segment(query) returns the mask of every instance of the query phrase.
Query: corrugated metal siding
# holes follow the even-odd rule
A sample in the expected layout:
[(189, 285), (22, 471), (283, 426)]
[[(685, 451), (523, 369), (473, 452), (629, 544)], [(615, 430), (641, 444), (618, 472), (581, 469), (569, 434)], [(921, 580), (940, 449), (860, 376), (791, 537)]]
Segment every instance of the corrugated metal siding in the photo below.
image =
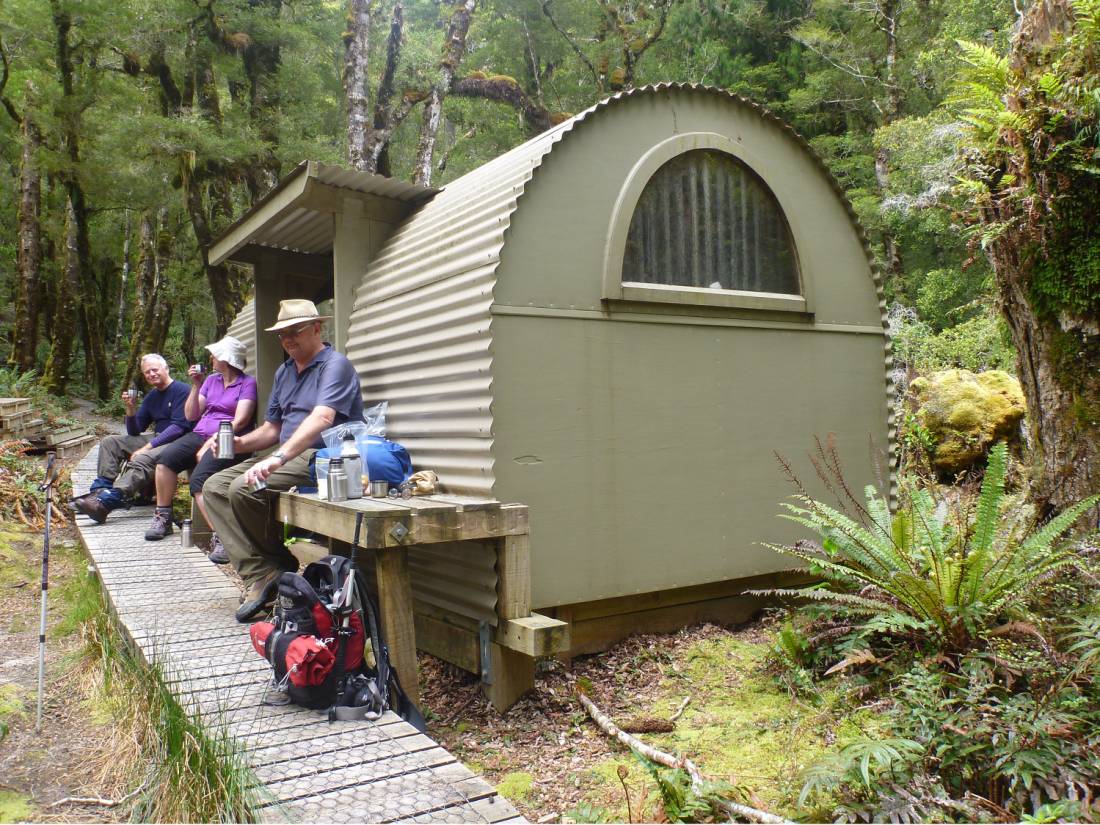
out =
[(563, 131), (559, 126), (452, 183), (396, 230), (376, 258), (359, 289), (351, 318), (348, 353), (359, 373), (367, 403), (389, 400), (387, 427), (389, 436), (408, 447), (416, 466), (434, 469), (449, 492), (492, 497), (491, 313), (495, 272), (511, 212), (535, 166)]
[(227, 333), (243, 342), (247, 348), (247, 362), (245, 372), (256, 378), (255, 366), (256, 362), (256, 332), (254, 300), (249, 300), (244, 306), (228, 327)]
[[(867, 239), (839, 185), (803, 138), (764, 108), (726, 91), (685, 84), (662, 84), (616, 94), (450, 184), (397, 228), (373, 262), (359, 289), (351, 319), (347, 354), (358, 370), (367, 403), (389, 400), (388, 435), (408, 447), (416, 466), (435, 469), (448, 492), (493, 496), (492, 343), (491, 310), (496, 271), (510, 218), (525, 187), (542, 160), (567, 133), (595, 113), (630, 97), (671, 93), (718, 94), (750, 108), (787, 130), (816, 162), (844, 204), (871, 263), (884, 329), (886, 313), (880, 273), (874, 266)], [(495, 602), (495, 586), (464, 559), (424, 558), (420, 575), (413, 576), (415, 597), (468, 615), (490, 609)], [(890, 361), (887, 354), (886, 391), (891, 394)], [(443, 575), (443, 565), (458, 565), (456, 575)], [(893, 448), (893, 421), (888, 435)]]

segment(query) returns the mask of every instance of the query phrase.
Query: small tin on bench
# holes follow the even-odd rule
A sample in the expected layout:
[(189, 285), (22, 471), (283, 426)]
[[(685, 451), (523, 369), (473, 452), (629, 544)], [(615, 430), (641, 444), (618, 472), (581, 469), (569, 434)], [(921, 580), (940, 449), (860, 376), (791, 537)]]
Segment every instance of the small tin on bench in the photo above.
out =
[(385, 480), (372, 480), (369, 482), (370, 490), (370, 497), (381, 498), (387, 497), (389, 490), (389, 482)]

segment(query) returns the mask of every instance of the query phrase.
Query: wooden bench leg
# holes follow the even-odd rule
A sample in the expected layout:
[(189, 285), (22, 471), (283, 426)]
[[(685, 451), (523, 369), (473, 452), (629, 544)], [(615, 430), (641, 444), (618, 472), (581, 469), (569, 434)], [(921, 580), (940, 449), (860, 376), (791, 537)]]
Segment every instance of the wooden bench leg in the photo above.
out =
[(491, 657), (490, 665), (492, 682), (488, 684), (482, 683), (482, 690), (498, 712), (505, 713), (524, 693), (534, 688), (535, 660), (531, 657), (503, 647), (493, 642), (490, 647)]
[(419, 704), (418, 674), (416, 654), (412, 593), (405, 548), (386, 548), (374, 550), (376, 580), (383, 637), (388, 648), (390, 661), (403, 688), (413, 702)]

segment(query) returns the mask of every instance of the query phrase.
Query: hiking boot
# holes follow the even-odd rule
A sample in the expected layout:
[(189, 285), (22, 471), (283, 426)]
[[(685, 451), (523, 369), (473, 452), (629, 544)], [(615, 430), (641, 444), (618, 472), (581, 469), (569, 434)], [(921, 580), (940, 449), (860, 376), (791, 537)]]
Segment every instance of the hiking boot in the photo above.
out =
[(104, 523), (110, 511), (106, 505), (99, 499), (98, 494), (92, 494), (90, 493), (71, 500), (70, 505), (75, 511), (86, 516), (96, 523), (100, 524)]
[(277, 583), (282, 571), (275, 570), (253, 583), (242, 599), (242, 603), (235, 615), (236, 620), (241, 623), (246, 623), (256, 617), (267, 607), (274, 603), (278, 590)]
[(229, 563), (230, 559), (224, 546), (215, 533), (211, 541), (211, 549), (208, 555), (208, 559), (213, 563), (219, 565), (223, 565)]
[(145, 532), (144, 537), (146, 541), (158, 541), (163, 539), (174, 531), (170, 511), (161, 511), (159, 508), (154, 514), (151, 526)]

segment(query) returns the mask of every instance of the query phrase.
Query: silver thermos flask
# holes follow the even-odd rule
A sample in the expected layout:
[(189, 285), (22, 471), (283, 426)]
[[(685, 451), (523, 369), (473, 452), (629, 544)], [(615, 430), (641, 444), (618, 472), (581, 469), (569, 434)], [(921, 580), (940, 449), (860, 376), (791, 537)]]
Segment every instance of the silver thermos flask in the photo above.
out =
[(340, 457), (332, 457), (329, 462), (327, 479), (328, 489), (328, 500), (334, 502), (347, 501), (347, 476), (345, 472), (343, 461)]
[(231, 459), (235, 457), (234, 440), (234, 435), (231, 421), (222, 421), (219, 425), (219, 429), (217, 435), (217, 458), (222, 459)]
[(192, 519), (184, 519), (181, 526), (181, 547), (185, 549), (193, 547), (192, 534)]

